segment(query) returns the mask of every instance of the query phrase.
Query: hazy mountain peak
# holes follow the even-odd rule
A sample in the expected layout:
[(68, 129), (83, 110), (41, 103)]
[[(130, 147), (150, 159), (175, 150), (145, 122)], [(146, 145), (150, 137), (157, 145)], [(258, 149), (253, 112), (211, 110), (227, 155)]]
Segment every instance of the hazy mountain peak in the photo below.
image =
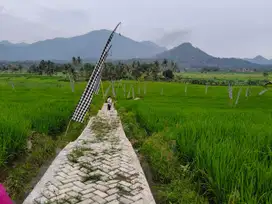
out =
[(259, 55), (254, 58), (252, 59), (257, 60), (269, 60), (264, 57), (260, 55)]
[(263, 65), (267, 65), (272, 64), (272, 60), (268, 60), (268, 59), (260, 55), (259, 55), (254, 58), (253, 59), (247, 58), (245, 60), (249, 61), (249, 62)]
[(7, 45), (11, 45), (12, 43), (6, 40), (2, 40), (4, 41), (0, 41), (0, 44)]
[(159, 59), (165, 59), (172, 60), (185, 67), (201, 68), (202, 67), (210, 67), (231, 68), (253, 68), (260, 67), (260, 65), (251, 63), (245, 60), (233, 58), (217, 58), (210, 55), (206, 53), (200, 49), (195, 47), (190, 43), (186, 42), (174, 48), (157, 55), (158, 60)]
[[(80, 56), (84, 59), (96, 59), (100, 57), (103, 48), (111, 32), (111, 31), (104, 29), (100, 29), (102, 30), (97, 30), (81, 35), (69, 38), (57, 38), (48, 40), (40, 41), (24, 46), (20, 46), (11, 44), (3, 46), (0, 46), (0, 60), (7, 60), (11, 61), (22, 60), (42, 60), (40, 59), (49, 60), (70, 60), (74, 56)], [(117, 33), (114, 37), (112, 43), (112, 49), (109, 58), (116, 59), (143, 58), (150, 58), (161, 52), (166, 49), (160, 47), (153, 43), (143, 43), (136, 41), (124, 36)]]

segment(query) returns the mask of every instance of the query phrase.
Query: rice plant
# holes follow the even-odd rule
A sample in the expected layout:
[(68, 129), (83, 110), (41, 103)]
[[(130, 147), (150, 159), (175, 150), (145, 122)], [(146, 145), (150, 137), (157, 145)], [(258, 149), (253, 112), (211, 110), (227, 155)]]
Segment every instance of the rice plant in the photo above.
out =
[[(233, 86), (229, 86), (229, 94), (226, 94), (226, 87), (218, 86), (209, 86), (209, 94), (203, 93), (203, 86), (172, 83), (150, 82), (148, 84), (149, 90), (142, 100), (133, 101), (125, 100), (121, 100), (119, 105), (135, 113), (137, 121), (146, 131), (150, 135), (158, 132), (175, 140), (177, 145), (177, 153), (181, 159), (181, 163), (190, 164), (191, 170), (194, 174), (200, 185), (215, 203), (272, 203), (272, 124), (272, 90), (267, 90), (265, 94), (259, 95), (263, 88), (250, 86), (250, 94), (242, 95), (241, 88)], [(235, 106), (229, 106), (229, 101), (230, 95), (237, 95), (238, 100)], [(163, 85), (165, 91), (163, 96), (158, 93)], [(185, 89), (187, 92), (187, 85), (190, 90), (190, 94), (186, 95), (182, 94)]]
[(75, 84), (75, 92), (71, 92), (68, 82), (60, 82), (53, 78), (49, 79), (37, 78), (14, 77), (13, 82), (16, 87), (16, 91), (13, 91), (10, 87), (10, 85), (6, 83), (4, 78), (0, 78), (0, 105), (1, 109), (0, 120), (0, 167), (4, 165), (25, 150), (28, 138), (33, 131), (53, 136), (53, 137), (63, 132), (68, 122), (82, 92), (84, 88), (84, 83), (79, 83)]

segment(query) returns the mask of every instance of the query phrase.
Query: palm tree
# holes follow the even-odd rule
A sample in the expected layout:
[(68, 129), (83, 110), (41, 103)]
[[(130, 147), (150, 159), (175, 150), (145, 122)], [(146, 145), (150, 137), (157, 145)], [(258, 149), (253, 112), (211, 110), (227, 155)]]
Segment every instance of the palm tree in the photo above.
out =
[(82, 60), (79, 55), (77, 58), (77, 64), (79, 64), (79, 66), (82, 62)]
[(172, 61), (171, 64), (171, 65), (173, 72), (178, 72), (179, 70), (177, 65), (178, 64)]
[(77, 64), (77, 60), (73, 55), (72, 60), (72, 64), (75, 65)]
[(160, 71), (159, 62), (156, 60), (154, 63), (154, 64), (151, 68), (152, 75), (154, 80), (157, 80), (158, 78), (158, 74)]

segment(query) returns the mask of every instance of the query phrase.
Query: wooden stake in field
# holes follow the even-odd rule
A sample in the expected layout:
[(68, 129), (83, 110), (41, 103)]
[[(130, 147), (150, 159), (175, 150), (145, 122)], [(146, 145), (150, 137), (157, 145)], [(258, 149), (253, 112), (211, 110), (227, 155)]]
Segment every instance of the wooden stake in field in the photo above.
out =
[(240, 88), (238, 92), (235, 104), (235, 106), (238, 104), (240, 95), (242, 91), (242, 88)]

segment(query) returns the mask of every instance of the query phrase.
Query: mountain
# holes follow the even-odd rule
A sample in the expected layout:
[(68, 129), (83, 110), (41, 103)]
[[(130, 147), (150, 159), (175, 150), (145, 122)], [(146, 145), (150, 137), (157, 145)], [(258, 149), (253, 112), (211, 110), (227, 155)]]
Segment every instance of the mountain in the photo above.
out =
[(4, 41), (0, 41), (0, 44), (3, 45), (11, 45), (13, 44), (6, 40)]
[(232, 68), (258, 68), (262, 67), (261, 65), (252, 63), (245, 60), (234, 58), (218, 58), (214, 57), (195, 47), (190, 43), (184, 43), (172, 49), (166, 51), (157, 55), (156, 56), (157, 59), (165, 59), (172, 60), (178, 63), (183, 66), (188, 67), (194, 68), (209, 67)]
[[(58, 38), (42, 41), (37, 42), (32, 44), (22, 45), (17, 45), (15, 46), (8, 43), (0, 43), (0, 60), (18, 61), (21, 60), (42, 60), (40, 59), (49, 60), (70, 60), (74, 56), (80, 56), (84, 59), (98, 59), (111, 32), (112, 31), (106, 30), (96, 30), (88, 33), (84, 35), (68, 38)], [(165, 48), (160, 47), (151, 42), (138, 42), (124, 36), (116, 34), (112, 41), (112, 50), (110, 54), (109, 58), (114, 59), (144, 58), (149, 58), (154, 56), (164, 50)]]
[(260, 55), (256, 56), (256, 57), (252, 59), (248, 58), (244, 59), (246, 60), (253, 63), (264, 65), (272, 65), (272, 59), (270, 60), (267, 59)]
[(167, 50), (165, 47), (160, 46), (153, 42), (149, 41), (141, 41), (141, 43), (147, 46), (148, 46), (152, 47), (160, 52), (157, 53), (163, 52)]
[(0, 41), (0, 45), (13, 46), (24, 46), (29, 44), (26, 43), (12, 43), (6, 40), (2, 41)]

